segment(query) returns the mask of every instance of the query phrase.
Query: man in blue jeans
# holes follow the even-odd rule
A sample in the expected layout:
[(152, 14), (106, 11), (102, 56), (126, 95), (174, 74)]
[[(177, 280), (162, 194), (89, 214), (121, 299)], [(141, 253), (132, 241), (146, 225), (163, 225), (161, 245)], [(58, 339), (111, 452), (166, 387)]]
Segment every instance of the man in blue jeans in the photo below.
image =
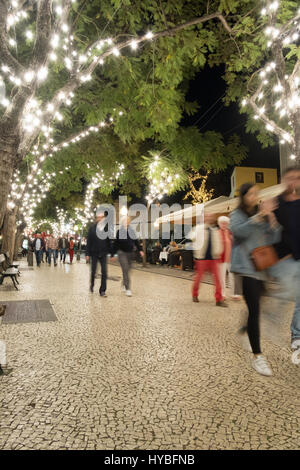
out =
[(51, 264), (51, 258), (53, 254), (54, 265), (56, 268), (57, 264), (57, 258), (58, 242), (57, 238), (54, 237), (53, 234), (50, 234), (50, 236), (47, 241), (46, 246), (46, 247), (48, 254), (48, 261), (49, 267)]
[(33, 243), (33, 249), (35, 253), (37, 265), (37, 267), (40, 267), (41, 263), (44, 246), (44, 243), (40, 233), (38, 233)]
[(91, 257), (91, 271), (90, 292), (93, 292), (98, 261), (101, 266), (101, 283), (99, 293), (101, 297), (107, 297), (106, 293), (107, 283), (107, 258), (108, 254), (113, 255), (113, 248), (110, 236), (110, 232), (108, 226), (107, 212), (105, 212), (99, 207), (96, 212), (96, 223), (91, 226), (88, 233), (86, 252), (86, 261), (89, 262)]
[(278, 207), (275, 211), (276, 218), (282, 227), (282, 237), (281, 242), (275, 245), (276, 250), (280, 261), (269, 270), (270, 274), (281, 284), (283, 290), (278, 297), (288, 300), (296, 300), (295, 308), (291, 325), (291, 348), (295, 350), (300, 347), (300, 167), (291, 167), (286, 170), (283, 175), (282, 181), (286, 186), (286, 191), (277, 198)]
[(67, 251), (69, 248), (69, 243), (65, 233), (59, 240), (58, 244), (60, 255), (60, 261), (64, 261), (62, 262), (65, 263)]

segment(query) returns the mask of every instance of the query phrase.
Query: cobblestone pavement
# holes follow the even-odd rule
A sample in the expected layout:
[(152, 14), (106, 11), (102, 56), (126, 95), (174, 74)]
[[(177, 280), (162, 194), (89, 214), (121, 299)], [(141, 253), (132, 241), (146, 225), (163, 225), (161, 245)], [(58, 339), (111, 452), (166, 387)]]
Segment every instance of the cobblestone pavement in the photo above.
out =
[[(292, 365), (289, 349), (289, 324), (291, 312), (285, 312), (279, 335), (285, 348), (263, 338), (263, 349), (273, 368), (274, 376), (270, 378), (260, 376), (250, 367), (250, 354), (243, 351), (236, 340), (235, 333), (240, 325), (243, 302), (230, 302), (230, 309), (215, 308), (211, 285), (203, 285), (200, 291), (200, 304), (191, 303), (191, 281), (133, 270), (133, 298), (127, 298), (121, 292), (119, 281), (109, 280), (108, 298), (100, 298), (97, 291), (92, 295), (88, 290), (88, 266), (82, 262), (72, 265), (42, 266), (40, 270), (24, 270), (20, 279), (21, 287), (20, 293), (12, 290), (7, 281), (0, 289), (1, 300), (49, 299), (53, 305), (58, 322), (0, 325), (0, 339), (6, 340), (8, 361), (13, 370), (11, 374), (0, 379), (0, 449), (273, 449), (298, 449), (300, 441), (300, 402), (299, 398), (300, 366)], [(120, 277), (120, 267), (109, 266), (109, 273), (112, 279)]]

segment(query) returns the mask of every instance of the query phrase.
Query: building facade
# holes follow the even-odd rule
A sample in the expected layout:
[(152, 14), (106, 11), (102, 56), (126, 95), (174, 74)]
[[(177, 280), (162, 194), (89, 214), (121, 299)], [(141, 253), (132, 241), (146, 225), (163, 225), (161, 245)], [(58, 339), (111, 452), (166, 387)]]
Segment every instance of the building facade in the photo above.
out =
[(241, 185), (247, 182), (251, 182), (256, 184), (261, 189), (262, 189), (278, 184), (278, 180), (277, 169), (264, 168), (248, 167), (235, 167), (231, 177), (231, 190), (230, 197), (234, 197), (238, 196), (239, 189)]

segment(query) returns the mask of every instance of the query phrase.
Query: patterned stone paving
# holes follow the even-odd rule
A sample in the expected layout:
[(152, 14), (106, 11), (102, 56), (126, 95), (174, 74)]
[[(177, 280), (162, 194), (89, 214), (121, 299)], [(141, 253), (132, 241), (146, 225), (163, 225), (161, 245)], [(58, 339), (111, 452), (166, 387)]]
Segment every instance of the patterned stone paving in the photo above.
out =
[[(20, 291), (16, 292), (8, 285), (0, 287), (0, 301), (11, 300), (50, 299), (57, 317), (57, 322), (0, 325), (0, 339), (6, 340), (8, 361), (13, 370), (11, 374), (0, 379), (0, 449), (276, 449), (298, 449), (300, 441), (300, 367), (291, 363), (289, 349), (289, 326), (291, 311), (284, 311), (277, 334), (280, 338), (281, 346), (269, 340), (272, 336), (266, 322), (264, 330), (270, 334), (267, 341), (264, 334), (263, 349), (273, 368), (274, 376), (270, 378), (261, 377), (250, 367), (250, 354), (242, 351), (234, 335), (242, 321), (243, 302), (237, 303), (231, 302), (229, 310), (215, 307), (211, 286), (203, 285), (200, 291), (201, 304), (191, 303), (191, 281), (133, 270), (133, 298), (123, 297), (119, 282), (109, 281), (107, 299), (88, 293), (88, 267), (84, 262), (71, 265), (47, 266), (22, 273)], [(109, 274), (113, 277), (120, 276), (120, 268), (109, 265)], [(276, 329), (277, 323), (273, 321), (272, 328)]]

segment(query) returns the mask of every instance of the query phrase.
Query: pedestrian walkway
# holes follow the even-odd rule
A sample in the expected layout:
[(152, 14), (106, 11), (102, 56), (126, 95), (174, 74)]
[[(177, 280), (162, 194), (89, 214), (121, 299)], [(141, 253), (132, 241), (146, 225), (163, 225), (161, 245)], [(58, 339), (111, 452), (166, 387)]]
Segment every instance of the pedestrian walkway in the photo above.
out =
[(274, 371), (274, 376), (270, 378), (260, 376), (250, 367), (250, 355), (241, 349), (234, 334), (241, 324), (242, 303), (231, 302), (229, 310), (215, 307), (211, 285), (201, 285), (199, 305), (191, 302), (191, 281), (137, 270), (132, 271), (132, 299), (122, 295), (120, 287), (121, 268), (109, 265), (108, 298), (100, 298), (97, 292), (89, 294), (89, 266), (82, 261), (78, 263), (23, 270), (20, 280), (20, 291), (16, 292), (8, 283), (0, 287), (0, 301), (50, 299), (57, 321), (0, 325), (0, 339), (6, 340), (8, 361), (13, 370), (11, 374), (0, 379), (0, 449), (295, 449), (299, 449), (300, 435), (299, 387), (300, 381), (300, 367), (292, 364), (289, 350), (289, 325), (291, 312), (285, 313), (279, 334), (283, 347), (263, 339), (263, 349)]
[[(180, 268), (170, 267), (167, 265), (155, 265), (147, 263), (145, 267), (141, 263), (133, 262), (132, 265), (132, 269), (143, 271), (149, 273), (159, 274), (165, 276), (175, 277), (188, 280), (193, 280), (193, 271), (189, 270), (183, 270)], [(204, 282), (212, 283), (210, 275), (208, 275), (204, 275)], [(109, 261), (109, 264), (116, 266), (120, 266), (117, 259), (113, 261)]]

